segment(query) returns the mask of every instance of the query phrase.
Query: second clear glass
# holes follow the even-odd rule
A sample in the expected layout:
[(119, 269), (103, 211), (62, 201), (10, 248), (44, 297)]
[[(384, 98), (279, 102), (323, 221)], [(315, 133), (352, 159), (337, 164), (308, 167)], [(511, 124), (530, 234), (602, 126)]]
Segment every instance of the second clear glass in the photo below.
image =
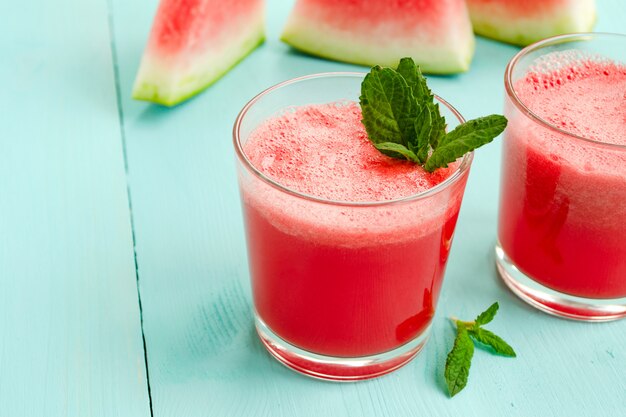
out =
[[(521, 298), (537, 308), (562, 317), (590, 321), (606, 321), (626, 316), (626, 191), (626, 146), (620, 143), (603, 142), (571, 133), (566, 125), (545, 120), (528, 108), (515, 89), (530, 74), (536, 78), (565, 67), (564, 83), (576, 76), (569, 66), (588, 62), (611, 63), (626, 72), (626, 36), (610, 34), (571, 34), (548, 39), (527, 47), (514, 57), (507, 67), (505, 79), (506, 94), (505, 113), (509, 120), (504, 140), (497, 254), (497, 265), (504, 282)], [(560, 90), (547, 84), (546, 89), (557, 96)], [(608, 77), (611, 71), (602, 71), (599, 77)], [(579, 100), (592, 100), (589, 95)], [(562, 111), (560, 107), (554, 109), (555, 113)], [(580, 119), (590, 114), (579, 114)], [(571, 104), (559, 102), (562, 107)], [(624, 132), (614, 132), (616, 137)]]

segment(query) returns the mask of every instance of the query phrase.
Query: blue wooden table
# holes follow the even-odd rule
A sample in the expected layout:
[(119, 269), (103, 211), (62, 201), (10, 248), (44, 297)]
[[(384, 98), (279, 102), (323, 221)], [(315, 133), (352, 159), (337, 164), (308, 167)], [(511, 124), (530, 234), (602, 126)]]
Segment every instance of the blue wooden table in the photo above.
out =
[[(287, 78), (323, 71), (360, 70), (364, 68), (322, 60), (295, 53), (277, 39), (292, 2), (268, 1), (268, 41), (204, 94), (176, 108), (167, 109), (130, 100), (131, 87), (156, 6), (157, 0), (1, 1), (0, 94), (0, 417), (39, 416), (478, 416), (626, 416), (626, 321), (590, 325), (554, 318), (532, 309), (509, 293), (496, 276), (493, 258), (501, 146), (494, 144), (478, 151), (469, 181), (430, 342), (416, 360), (393, 374), (363, 383), (336, 384), (305, 378), (281, 366), (264, 351), (254, 334), (243, 231), (231, 141), (231, 123), (246, 101), (261, 90)], [(429, 78), (434, 91), (450, 101), (468, 118), (502, 111), (504, 66), (518, 48), (479, 38), (471, 72), (458, 76)], [(476, 352), (467, 389), (453, 399), (446, 397), (442, 368), (455, 333), (445, 317), (453, 314), (468, 319), (497, 299), (502, 311), (491, 326), (515, 347), (520, 357), (510, 360)], [(626, 4), (621, 0), (598, 0), (598, 31), (626, 32)]]

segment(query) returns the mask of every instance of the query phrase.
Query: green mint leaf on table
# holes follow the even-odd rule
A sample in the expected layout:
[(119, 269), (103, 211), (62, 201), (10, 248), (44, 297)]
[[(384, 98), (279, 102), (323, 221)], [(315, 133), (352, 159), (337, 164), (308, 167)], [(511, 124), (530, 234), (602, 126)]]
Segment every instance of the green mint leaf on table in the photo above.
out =
[(479, 314), (475, 320), (475, 324), (479, 326), (481, 326), (487, 324), (492, 321), (496, 314), (499, 308), (499, 303), (495, 302), (486, 310), (480, 314)]
[(479, 343), (479, 346), (489, 346), (495, 353), (509, 357), (517, 357), (514, 349), (500, 337), (486, 329), (482, 328), (482, 326), (492, 321), (498, 310), (499, 306), (496, 302), (478, 316), (475, 321), (471, 322), (462, 321), (452, 317), (452, 320), (457, 327), (457, 333), (454, 345), (447, 357), (444, 374), (450, 396), (454, 396), (466, 386), (474, 350), (474, 344), (473, 340)]
[(382, 153), (395, 158), (408, 160), (423, 166), (425, 170), (432, 172), (438, 168), (447, 166), (470, 151), (490, 142), (502, 132), (508, 122), (503, 116), (493, 115), (471, 120), (458, 126), (448, 134), (446, 120), (440, 113), (439, 103), (435, 103), (433, 94), (427, 85), (426, 80), (411, 58), (402, 58), (396, 70), (374, 66), (362, 81), (360, 101), (364, 125), (370, 140)]
[(477, 341), (483, 344), (491, 347), (495, 352), (504, 356), (511, 357), (516, 357), (516, 354), (513, 348), (501, 338), (495, 334), (488, 330), (479, 327), (471, 331), (471, 336)]
[(445, 376), (446, 382), (450, 395), (454, 396), (465, 387), (468, 379), (471, 362), (474, 352), (474, 345), (465, 326), (461, 324), (457, 326), (457, 334), (453, 348), (450, 352), (447, 357), (445, 369)]

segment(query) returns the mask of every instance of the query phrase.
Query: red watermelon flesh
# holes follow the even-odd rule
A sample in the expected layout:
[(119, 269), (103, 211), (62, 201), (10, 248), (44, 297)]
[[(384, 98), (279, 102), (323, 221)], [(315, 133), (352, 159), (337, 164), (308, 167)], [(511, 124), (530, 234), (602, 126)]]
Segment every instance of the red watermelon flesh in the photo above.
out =
[(480, 35), (510, 43), (524, 46), (544, 38), (566, 33), (591, 31), (596, 21), (596, 15), (595, 0), (467, 0), (471, 18), (475, 33)]
[(264, 0), (162, 0), (157, 11), (149, 38), (134, 85), (133, 98), (172, 106), (200, 92), (218, 79), (264, 41)]
[(331, 59), (370, 66), (375, 65), (396, 66), (402, 56), (412, 57), (425, 73), (453, 73), (468, 70), (474, 50), (474, 39), (465, 0), (297, 0), (288, 20), (281, 39), (295, 48), (311, 54)]

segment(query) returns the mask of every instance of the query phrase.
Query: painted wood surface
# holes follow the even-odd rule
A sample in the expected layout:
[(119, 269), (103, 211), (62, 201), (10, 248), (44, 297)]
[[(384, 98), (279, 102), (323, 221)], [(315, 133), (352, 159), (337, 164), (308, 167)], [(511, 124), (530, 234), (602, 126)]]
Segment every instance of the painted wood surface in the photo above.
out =
[[(367, 382), (339, 385), (305, 378), (284, 368), (268, 356), (254, 336), (247, 267), (231, 140), (231, 124), (246, 100), (266, 87), (291, 77), (324, 71), (364, 69), (297, 54), (277, 40), (291, 2), (270, 1), (268, 7), (268, 42), (201, 96), (171, 110), (132, 101), (128, 96), (156, 3), (152, 0), (130, 2), (114, 0), (115, 31), (128, 150), (129, 178), (135, 218), (135, 231), (154, 416), (440, 416), (615, 415), (626, 410), (626, 321), (607, 324), (583, 324), (557, 319), (533, 310), (510, 294), (497, 279), (493, 258), (500, 149), (496, 144), (478, 152), (468, 188), (431, 339), (423, 353), (411, 364), (387, 377)], [(445, 356), (453, 341), (453, 330), (445, 318), (452, 314), (470, 318), (497, 299), (501, 302), (501, 313), (492, 326), (516, 347), (520, 358), (508, 360), (477, 351), (468, 389), (452, 400), (446, 397), (442, 374)], [(503, 100), (503, 74), (506, 63), (519, 49), (480, 38), (471, 72), (455, 77), (431, 77), (433, 89), (470, 117), (501, 112)], [(599, 30), (625, 32), (626, 6), (620, 1), (600, 1)]]
[[(321, 71), (360, 70), (365, 69), (297, 54), (277, 40), (292, 1), (268, 1), (268, 42), (200, 97), (170, 110), (130, 100), (130, 90), (158, 0), (63, 0), (54, 2), (28, 0), (18, 4), (0, 3), (4, 32), (12, 34), (0, 41), (0, 75), (5, 82), (0, 94), (0, 402), (0, 416), (149, 416), (151, 401), (153, 416), (523, 416), (622, 415), (626, 414), (626, 322), (585, 324), (556, 319), (531, 309), (508, 292), (496, 277), (493, 254), (500, 159), (498, 143), (478, 151), (470, 178), (430, 342), (416, 360), (399, 371), (379, 379), (360, 383), (336, 384), (308, 379), (283, 368), (265, 352), (254, 335), (243, 231), (231, 141), (232, 121), (247, 100), (264, 88), (288, 78)], [(445, 395), (443, 365), (454, 335), (446, 316), (471, 317), (496, 299), (502, 309), (492, 328), (507, 338), (520, 354), (515, 360), (494, 357), (477, 350), (468, 388), (452, 400)], [(502, 111), (504, 65), (519, 49), (480, 38), (471, 72), (459, 76), (429, 78), (434, 90), (452, 103), (468, 118)], [(599, 0), (598, 31), (626, 32), (626, 4), (621, 0)], [(146, 383), (136, 276), (141, 296), (151, 398)], [(116, 105), (116, 73), (119, 77), (120, 115)], [(133, 231), (135, 239), (137, 276), (133, 259)], [(126, 180), (132, 203), (132, 229)], [(124, 142), (126, 146), (127, 179), (124, 170)]]
[[(557, 319), (533, 310), (510, 294), (497, 279), (493, 258), (500, 149), (496, 144), (478, 152), (468, 188), (431, 339), (422, 354), (412, 364), (382, 379), (342, 385), (308, 379), (286, 369), (268, 356), (254, 336), (245, 249), (231, 142), (231, 124), (245, 102), (262, 89), (283, 80), (311, 72), (364, 69), (297, 54), (277, 40), (291, 2), (268, 2), (268, 42), (201, 96), (171, 110), (132, 101), (128, 96), (156, 3), (152, 0), (130, 2), (114, 0), (115, 42), (117, 46), (135, 228), (136, 243), (154, 416), (440, 416), (615, 415), (626, 410), (626, 321), (606, 324), (583, 324)], [(475, 356), (469, 388), (454, 399), (447, 398), (443, 383), (443, 365), (454, 334), (445, 316), (471, 317), (495, 300), (501, 301), (501, 313), (492, 326), (515, 346), (520, 356), (515, 360), (493, 357), (479, 350)], [(431, 77), (433, 89), (460, 109), (468, 118), (501, 111), (503, 100), (503, 75), (505, 64), (519, 49), (480, 38), (471, 72), (455, 77)], [(598, 30), (625, 31), (626, 7), (618, 1), (601, 1)]]
[(146, 417), (150, 415), (137, 293), (132, 236), (110, 40), (107, 3), (101, 0), (62, 0), (51, 2), (26, 0), (18, 2), (0, 2), (2, 28), (0, 68), (0, 189), (0, 417), (41, 416), (121, 416)]

